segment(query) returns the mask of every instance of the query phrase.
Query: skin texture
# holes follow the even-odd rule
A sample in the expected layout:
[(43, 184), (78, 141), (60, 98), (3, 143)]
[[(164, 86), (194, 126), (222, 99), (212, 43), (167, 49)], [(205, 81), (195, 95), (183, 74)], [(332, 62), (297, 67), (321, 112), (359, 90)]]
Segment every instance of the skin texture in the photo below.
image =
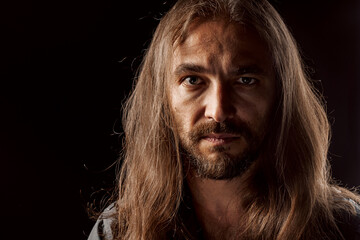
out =
[(275, 79), (272, 67), (272, 63), (266, 46), (254, 30), (244, 26), (219, 20), (194, 23), (191, 27), (187, 39), (175, 49), (172, 61), (172, 67), (168, 92), (170, 105), (175, 121), (181, 144), (186, 151), (184, 158), (194, 158), (197, 163), (192, 166), (192, 172), (187, 177), (188, 184), (191, 191), (198, 220), (202, 226), (206, 239), (225, 239), (233, 237), (241, 227), (241, 208), (238, 203), (239, 194), (238, 187), (242, 179), (240, 173), (232, 171), (232, 176), (226, 175), (229, 168), (234, 168), (233, 161), (244, 161), (248, 153), (260, 146), (265, 134), (275, 97)]
[(208, 21), (193, 24), (186, 41), (175, 49), (172, 61), (172, 68), (169, 86), (170, 105), (173, 113), (182, 146), (193, 163), (193, 168), (199, 168), (199, 176), (217, 179), (229, 179), (240, 174), (235, 168), (248, 168), (249, 164), (241, 165), (241, 161), (246, 161), (250, 158), (256, 158), (265, 133), (275, 96), (275, 81), (271, 61), (266, 47), (255, 31), (242, 25), (220, 21)]

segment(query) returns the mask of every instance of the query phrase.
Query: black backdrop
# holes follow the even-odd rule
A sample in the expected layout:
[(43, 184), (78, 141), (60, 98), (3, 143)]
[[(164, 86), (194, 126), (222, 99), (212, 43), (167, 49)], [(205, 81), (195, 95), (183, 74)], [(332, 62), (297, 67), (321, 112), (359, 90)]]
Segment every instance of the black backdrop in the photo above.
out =
[[(114, 182), (114, 167), (102, 172), (115, 161), (121, 146), (121, 137), (113, 132), (121, 132), (120, 114), (121, 104), (131, 87), (131, 81), (158, 20), (172, 2), (156, 1), (132, 1), (126, 2), (106, 0), (102, 1), (66, 0), (62, 1), (18, 0), (4, 3), (0, 7), (1, 30), (0, 61), (0, 112), (1, 206), (1, 217), (5, 220), (1, 225), (1, 236), (11, 239), (85, 239), (93, 223), (88, 220), (85, 210), (86, 203), (98, 199), (106, 193), (100, 189), (110, 187)], [(360, 141), (360, 114), (360, 71), (358, 67), (360, 63), (360, 2), (355, 0), (342, 1), (338, 0), (305, 1), (297, 0), (278, 0), (273, 2), (284, 18), (299, 43), (306, 62), (312, 70), (312, 77), (321, 81), (322, 89), (327, 101), (328, 110), (333, 129), (333, 137), (330, 154), (334, 177), (349, 187), (360, 185), (359, 169)]]

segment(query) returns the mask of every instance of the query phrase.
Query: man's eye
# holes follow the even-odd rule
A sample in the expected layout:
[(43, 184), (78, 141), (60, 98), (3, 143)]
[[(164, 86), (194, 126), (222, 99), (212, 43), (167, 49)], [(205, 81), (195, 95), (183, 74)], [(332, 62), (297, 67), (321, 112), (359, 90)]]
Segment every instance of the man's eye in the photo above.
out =
[(195, 76), (188, 76), (184, 78), (183, 79), (183, 83), (186, 85), (199, 85), (201, 83), (201, 79)]
[(251, 85), (256, 83), (257, 81), (257, 79), (250, 77), (240, 77), (238, 80), (239, 83), (246, 85)]

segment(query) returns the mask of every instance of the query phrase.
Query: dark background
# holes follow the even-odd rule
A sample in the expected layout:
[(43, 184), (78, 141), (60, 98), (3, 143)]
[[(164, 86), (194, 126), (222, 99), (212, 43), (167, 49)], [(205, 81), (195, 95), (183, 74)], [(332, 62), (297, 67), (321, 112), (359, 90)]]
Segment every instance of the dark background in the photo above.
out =
[[(121, 137), (113, 132), (121, 132), (121, 103), (130, 90), (133, 77), (159, 18), (172, 2), (156, 1), (132, 1), (126, 2), (106, 0), (102, 1), (68, 0), (58, 1), (16, 0), (1, 3), (0, 10), (1, 41), (0, 50), (0, 109), (1, 209), (1, 239), (85, 239), (93, 224), (88, 218), (85, 209), (88, 202), (99, 203), (102, 196), (106, 196), (107, 188), (114, 184), (114, 167), (104, 170), (117, 160)], [(360, 45), (360, 1), (325, 0), (321, 1), (287, 0), (273, 1), (298, 41), (306, 62), (312, 70), (312, 78), (321, 80), (322, 90), (326, 98), (329, 116), (333, 129), (333, 136), (330, 155), (334, 177), (348, 187), (360, 185), (360, 164), (358, 160), (360, 155), (360, 82)]]

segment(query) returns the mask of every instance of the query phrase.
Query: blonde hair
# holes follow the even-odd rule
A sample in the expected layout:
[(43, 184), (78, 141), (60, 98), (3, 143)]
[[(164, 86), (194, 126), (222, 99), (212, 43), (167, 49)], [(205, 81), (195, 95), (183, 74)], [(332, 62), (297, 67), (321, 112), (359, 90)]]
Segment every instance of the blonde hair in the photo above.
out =
[(180, 0), (162, 19), (159, 24), (144, 58), (132, 93), (124, 107), (123, 125), (125, 134), (124, 154), (119, 179), (116, 220), (114, 227), (117, 239), (161, 239), (174, 238), (191, 239), (192, 235), (181, 217), (181, 208), (186, 194), (183, 167), (179, 151), (179, 145), (169, 108), (166, 90), (168, 67), (175, 46), (182, 43), (187, 36), (189, 25), (196, 19), (214, 19), (219, 18), (254, 27), (267, 43), (272, 55), (274, 67), (277, 77), (277, 108), (264, 152), (265, 158), (256, 163), (255, 171), (249, 176), (242, 201), (246, 214), (246, 223), (241, 239), (323, 239), (341, 236), (336, 226), (334, 214), (343, 211), (351, 211), (351, 205), (346, 199), (350, 198), (359, 201), (356, 195), (331, 183), (329, 173), (329, 164), (327, 158), (330, 134), (330, 128), (320, 95), (316, 91), (307, 77), (294, 39), (276, 10), (265, 0)]

